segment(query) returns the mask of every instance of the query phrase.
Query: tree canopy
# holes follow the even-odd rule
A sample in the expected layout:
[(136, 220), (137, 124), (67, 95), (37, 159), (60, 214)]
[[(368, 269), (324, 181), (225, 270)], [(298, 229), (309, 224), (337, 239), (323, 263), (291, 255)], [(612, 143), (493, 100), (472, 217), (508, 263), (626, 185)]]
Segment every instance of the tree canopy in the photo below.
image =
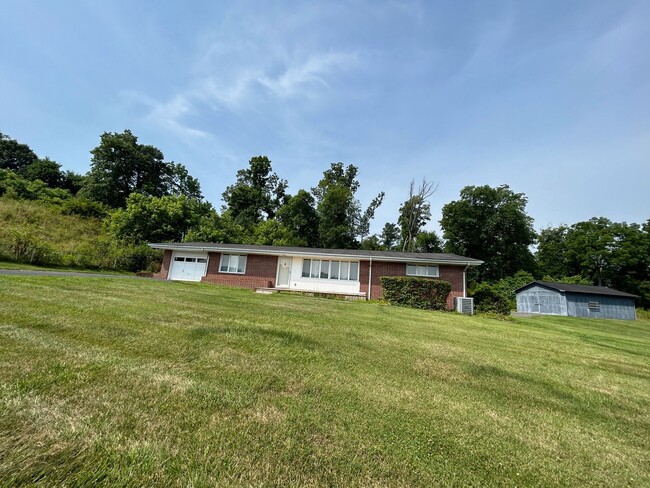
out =
[(264, 220), (274, 218), (276, 212), (285, 199), (287, 183), (272, 171), (271, 161), (265, 156), (257, 156), (250, 159), (248, 168), (241, 169), (237, 172), (236, 183), (227, 187), (222, 196), (225, 203), (224, 210), (229, 212), (237, 223), (249, 228)]
[(27, 144), (23, 144), (0, 132), (0, 169), (6, 169), (18, 172), (36, 161), (38, 157)]
[(131, 193), (139, 193), (143, 195), (157, 197), (177, 195), (184, 195), (190, 198), (201, 199), (199, 182), (190, 176), (183, 165), (165, 162), (163, 153), (155, 146), (139, 144), (138, 138), (128, 129), (121, 133), (103, 133), (100, 138), (100, 144), (91, 151), (92, 157), (90, 169), (82, 191), (85, 196), (114, 208), (124, 208)]
[(533, 220), (525, 211), (527, 199), (523, 193), (514, 193), (507, 184), (495, 188), (486, 186), (467, 186), (461, 190), (459, 200), (453, 201), (443, 206), (441, 224), (446, 242), (446, 251), (482, 260), (484, 264), (478, 268), (479, 279), (488, 280), (497, 280), (513, 274), (519, 270), (530, 271), (534, 270), (534, 259), (529, 248), (535, 241), (536, 235), (532, 225)]

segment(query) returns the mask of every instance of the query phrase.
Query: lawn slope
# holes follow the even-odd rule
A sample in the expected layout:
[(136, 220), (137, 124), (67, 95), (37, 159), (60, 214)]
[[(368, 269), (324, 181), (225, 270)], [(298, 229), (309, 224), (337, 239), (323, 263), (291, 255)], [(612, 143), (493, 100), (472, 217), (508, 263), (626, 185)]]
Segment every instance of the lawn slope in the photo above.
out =
[(374, 303), (337, 301), (294, 296), (264, 295), (210, 285), (138, 280), (0, 276), (0, 485), (39, 483), (44, 486), (89, 484), (194, 486), (233, 485), (279, 486), (314, 485), (369, 486), (508, 485), (641, 486), (650, 484), (649, 462), (650, 402), (650, 323), (550, 318), (499, 320), (404, 309)]

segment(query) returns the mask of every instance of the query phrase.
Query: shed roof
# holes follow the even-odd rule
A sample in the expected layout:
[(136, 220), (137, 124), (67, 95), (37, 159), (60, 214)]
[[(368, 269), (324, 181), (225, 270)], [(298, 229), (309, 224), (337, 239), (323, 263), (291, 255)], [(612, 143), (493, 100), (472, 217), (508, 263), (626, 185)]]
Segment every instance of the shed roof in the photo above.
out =
[(149, 246), (156, 249), (207, 251), (218, 251), (256, 253), (260, 254), (310, 256), (317, 255), (363, 259), (374, 259), (382, 261), (419, 262), (476, 266), (482, 264), (482, 260), (446, 253), (420, 253), (389, 251), (314, 248), (279, 246), (267, 246), (243, 244), (206, 243), (204, 242), (185, 242), (181, 243), (150, 243)]
[(534, 281), (517, 289), (515, 292), (516, 293), (534, 285), (537, 285), (563, 292), (600, 295), (634, 298), (638, 296), (632, 294), (601, 286), (584, 285), (554, 282), (540, 281)]

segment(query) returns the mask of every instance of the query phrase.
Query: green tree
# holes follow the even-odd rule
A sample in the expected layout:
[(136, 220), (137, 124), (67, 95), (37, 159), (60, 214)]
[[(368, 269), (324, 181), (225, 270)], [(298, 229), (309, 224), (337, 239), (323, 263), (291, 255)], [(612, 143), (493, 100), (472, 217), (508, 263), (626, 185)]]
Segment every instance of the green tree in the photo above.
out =
[(305, 240), (295, 235), (292, 230), (285, 226), (277, 220), (268, 220), (257, 223), (253, 231), (253, 236), (252, 243), (259, 245), (287, 246), (300, 247), (305, 247), (307, 244)]
[(428, 200), (438, 187), (433, 183), (423, 179), (422, 183), (416, 189), (414, 180), (411, 181), (409, 188), (409, 198), (400, 206), (398, 222), (401, 230), (401, 247), (403, 252), (415, 252), (416, 240), (418, 234), (431, 217), (430, 206)]
[(384, 196), (385, 198), (385, 193), (382, 191), (373, 199), (367, 208), (360, 217), (357, 232), (357, 234), (362, 242), (369, 235), (370, 231), (370, 222), (374, 219), (375, 213), (377, 209), (383, 202)]
[(378, 206), (382, 203), (384, 196), (383, 192), (379, 193), (372, 201), (366, 211), (362, 213), (360, 202), (356, 199), (356, 193), (359, 187), (359, 183), (357, 179), (358, 169), (355, 165), (344, 166), (342, 162), (332, 163), (329, 169), (323, 172), (323, 176), (316, 187), (312, 188), (312, 192), (316, 199), (319, 219), (319, 236), (321, 245), (326, 248), (356, 248), (359, 244), (356, 238), (358, 235), (362, 238), (368, 235), (370, 223)]
[(165, 162), (162, 152), (154, 146), (139, 144), (136, 136), (129, 129), (121, 133), (103, 133), (99, 144), (92, 152), (91, 168), (82, 191), (85, 196), (114, 208), (124, 208), (130, 195), (135, 192), (147, 196), (159, 197), (177, 195), (183, 195), (189, 198), (201, 199), (198, 182), (187, 174), (187, 170), (180, 164)]
[(271, 161), (265, 156), (258, 156), (250, 159), (248, 168), (242, 169), (237, 172), (236, 184), (228, 186), (222, 196), (225, 203), (224, 210), (229, 212), (237, 223), (247, 228), (251, 228), (261, 221), (268, 219), (273, 219), (278, 208), (284, 203), (287, 184), (285, 180), (279, 178), (272, 170)]
[(523, 193), (514, 193), (506, 184), (495, 188), (484, 186), (468, 186), (462, 189), (459, 200), (450, 202), (443, 207), (441, 224), (446, 242), (446, 251), (483, 260), (484, 264), (478, 268), (478, 279), (494, 281), (510, 275), (519, 270), (534, 271), (534, 260), (529, 248), (535, 241), (536, 236), (532, 224), (533, 220), (525, 211), (527, 199)]
[(414, 246), (414, 252), (425, 253), (439, 253), (443, 252), (443, 243), (441, 238), (437, 235), (435, 231), (420, 231), (417, 235)]
[(562, 276), (568, 276), (574, 274), (574, 269), (571, 268), (567, 259), (567, 247), (566, 239), (569, 229), (566, 225), (562, 225), (555, 228), (552, 227), (541, 229), (538, 234), (538, 240), (537, 249), (535, 254), (536, 266), (539, 275)]
[(46, 157), (45, 159), (38, 159), (23, 168), (20, 172), (25, 178), (31, 181), (37, 180), (41, 180), (48, 186), (52, 188), (65, 188), (64, 183), (65, 176), (61, 171), (61, 165), (53, 161)]
[(227, 213), (220, 215), (212, 209), (208, 214), (201, 217), (197, 225), (189, 229), (185, 236), (185, 240), (189, 242), (232, 243), (244, 243), (246, 240), (246, 234), (242, 226), (236, 223), (232, 217)]
[(289, 198), (279, 209), (277, 213), (277, 220), (287, 228), (297, 240), (302, 241), (309, 247), (316, 247), (320, 246), (318, 233), (319, 225), (319, 218), (315, 206), (315, 201), (313, 196), (302, 188), (297, 194)]
[(18, 172), (29, 165), (35, 162), (38, 158), (28, 145), (20, 143), (6, 135), (0, 132), (0, 169), (7, 169)]
[(650, 290), (650, 237), (647, 223), (643, 226), (637, 224), (617, 223), (605, 218), (599, 217), (574, 224), (569, 227), (563, 226), (542, 230), (536, 255), (538, 274), (556, 277), (555, 281), (563, 281), (575, 279), (595, 285), (602, 285), (635, 294), (641, 297), (638, 303), (644, 306), (650, 306), (650, 295), (643, 290)]
[(330, 169), (326, 170), (318, 184), (312, 191), (316, 199), (319, 218), (319, 237), (322, 246), (326, 248), (356, 248), (358, 245), (356, 241), (356, 227), (360, 217), (360, 203), (355, 199), (355, 194), (359, 187), (359, 183), (357, 179), (358, 168), (352, 164), (345, 167), (342, 162), (332, 163)]
[(381, 233), (380, 237), (381, 247), (386, 250), (396, 250), (399, 243), (400, 237), (400, 229), (397, 225), (393, 223), (387, 222), (384, 226)]
[(128, 198), (126, 208), (113, 211), (108, 219), (107, 224), (110, 233), (117, 239), (137, 244), (151, 242), (181, 241), (188, 230), (200, 223), (200, 219), (213, 211), (210, 204), (198, 202), (185, 196), (168, 196), (158, 197), (146, 196), (139, 193), (134, 193)]

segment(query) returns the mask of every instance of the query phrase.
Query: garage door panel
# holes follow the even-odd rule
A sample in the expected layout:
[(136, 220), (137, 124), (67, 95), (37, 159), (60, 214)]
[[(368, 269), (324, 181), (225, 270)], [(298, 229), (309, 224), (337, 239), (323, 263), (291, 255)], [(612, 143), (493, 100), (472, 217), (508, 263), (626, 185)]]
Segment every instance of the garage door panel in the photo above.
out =
[(174, 253), (174, 254), (169, 275), (169, 280), (192, 281), (200, 281), (203, 276), (205, 276), (207, 268), (207, 254), (196, 253), (192, 254), (185, 252)]

